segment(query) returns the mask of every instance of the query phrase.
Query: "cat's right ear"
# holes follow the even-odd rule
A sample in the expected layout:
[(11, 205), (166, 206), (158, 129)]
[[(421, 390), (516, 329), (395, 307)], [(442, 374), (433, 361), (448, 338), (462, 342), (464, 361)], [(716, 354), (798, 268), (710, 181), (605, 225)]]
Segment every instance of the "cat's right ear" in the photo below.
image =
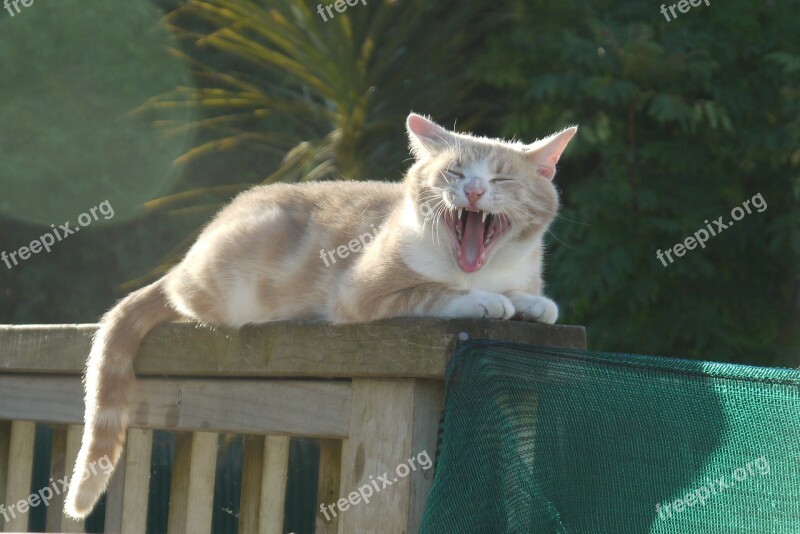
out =
[(432, 155), (446, 148), (456, 146), (456, 140), (453, 134), (432, 121), (418, 114), (412, 113), (407, 117), (407, 129), (413, 155), (418, 158)]

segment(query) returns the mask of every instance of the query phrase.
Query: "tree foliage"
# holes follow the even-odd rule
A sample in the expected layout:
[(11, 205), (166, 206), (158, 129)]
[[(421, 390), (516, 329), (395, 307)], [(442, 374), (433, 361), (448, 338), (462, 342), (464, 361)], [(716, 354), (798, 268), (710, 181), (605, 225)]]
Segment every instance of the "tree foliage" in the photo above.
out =
[(253, 143), (284, 156), (283, 162), (263, 182), (320, 180), (329, 178), (360, 179), (366, 177), (397, 178), (406, 154), (402, 143), (386, 142), (393, 138), (402, 139), (402, 122), (410, 107), (448, 119), (458, 116), (466, 109), (472, 116), (479, 108), (470, 91), (475, 82), (465, 84), (462, 75), (470, 59), (462, 52), (473, 49), (491, 27), (493, 18), (487, 16), (487, 7), (475, 2), (464, 6), (454, 0), (393, 2), (386, 1), (354, 6), (326, 21), (304, 1), (192, 0), (169, 15), (167, 24), (177, 37), (190, 45), (172, 51), (194, 67), (198, 87), (179, 87), (146, 103), (142, 109), (201, 108), (205, 116), (190, 123), (159, 122), (169, 135), (176, 129), (190, 128), (213, 132), (215, 138), (191, 149), (181, 160), (190, 160), (244, 143)]
[[(563, 216), (554, 229), (547, 277), (570, 322), (588, 325), (593, 348), (698, 356), (708, 359), (798, 365), (800, 278), (800, 65), (797, 2), (777, 3), (735, 1), (695, 9), (668, 23), (654, 5), (631, 2), (566, 2), (511, 1), (517, 21), (509, 31), (495, 35), (481, 62), (481, 78), (504, 92), (509, 109), (495, 123), (506, 133), (528, 138), (573, 123), (581, 123), (576, 146), (566, 153), (558, 179), (565, 201)], [(754, 213), (666, 267), (656, 258), (656, 251), (668, 249), (719, 216), (730, 222), (730, 210), (761, 192), (769, 208)]]
[[(303, 0), (193, 0), (171, 12), (164, 22), (179, 42), (170, 52), (192, 66), (196, 85), (180, 87), (146, 101), (138, 111), (154, 116), (154, 123), (168, 137), (189, 129), (201, 140), (177, 160), (178, 164), (212, 160), (238, 147), (265, 151), (282, 158), (259, 183), (311, 181), (326, 179), (399, 179), (408, 155), (403, 124), (409, 109), (432, 114), (444, 121), (464, 116), (474, 123), (481, 115), (481, 102), (475, 97), (477, 80), (465, 81), (471, 53), (499, 20), (483, 2), (463, 4), (456, 0), (395, 2), (388, 0), (350, 6), (346, 12), (325, 20)], [(255, 184), (245, 180), (190, 189), (148, 202), (147, 208), (195, 215), (198, 210), (213, 211), (237, 192)], [(179, 243), (152, 272), (125, 285), (131, 288), (161, 275), (182, 256), (197, 235), (197, 230)], [(162, 118), (186, 107), (196, 112), (194, 121), (176, 120)]]

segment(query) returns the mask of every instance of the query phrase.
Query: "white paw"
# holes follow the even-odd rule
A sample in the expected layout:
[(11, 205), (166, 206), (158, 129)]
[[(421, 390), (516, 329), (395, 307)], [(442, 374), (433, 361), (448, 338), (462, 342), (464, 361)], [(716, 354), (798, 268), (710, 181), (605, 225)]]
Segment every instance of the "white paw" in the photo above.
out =
[(510, 297), (518, 317), (524, 320), (548, 324), (554, 324), (558, 317), (558, 307), (553, 301), (546, 297), (523, 294), (517, 294)]
[(510, 299), (504, 295), (478, 290), (472, 290), (465, 294), (455, 297), (440, 311), (440, 315), (444, 317), (492, 318), (505, 319), (511, 318), (514, 314), (514, 307)]

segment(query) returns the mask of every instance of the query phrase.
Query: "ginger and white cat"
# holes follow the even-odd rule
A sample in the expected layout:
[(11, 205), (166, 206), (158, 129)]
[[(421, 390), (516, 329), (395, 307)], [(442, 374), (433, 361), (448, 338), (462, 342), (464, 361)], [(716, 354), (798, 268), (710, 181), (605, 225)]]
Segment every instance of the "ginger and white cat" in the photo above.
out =
[(414, 113), (406, 121), (415, 162), (402, 183), (334, 182), (258, 186), (240, 195), (210, 222), (180, 264), (156, 282), (125, 297), (103, 317), (87, 363), (85, 431), (66, 503), (67, 515), (80, 519), (90, 512), (106, 488), (110, 475), (105, 472), (88, 473), (87, 466), (107, 456), (115, 466), (123, 449), (134, 385), (133, 360), (142, 339), (157, 323), (184, 319), (228, 327), (282, 320), (319, 319), (341, 324), (404, 316), (517, 318), (553, 324), (559, 314), (555, 302), (542, 295), (543, 236), (558, 208), (558, 195), (552, 183), (557, 161), (577, 129), (573, 127), (528, 145), (452, 132)]

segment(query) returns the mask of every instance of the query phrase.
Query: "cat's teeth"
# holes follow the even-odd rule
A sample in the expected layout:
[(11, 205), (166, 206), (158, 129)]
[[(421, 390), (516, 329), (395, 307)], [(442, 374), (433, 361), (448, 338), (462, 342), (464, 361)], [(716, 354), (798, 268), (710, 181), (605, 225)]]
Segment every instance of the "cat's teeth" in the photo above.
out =
[(485, 211), (481, 212), (483, 213), (482, 218), (482, 222), (485, 222), (486, 218), (487, 218), (488, 212)]
[(458, 218), (460, 219), (462, 215), (463, 211), (463, 208), (459, 208), (458, 211)]

